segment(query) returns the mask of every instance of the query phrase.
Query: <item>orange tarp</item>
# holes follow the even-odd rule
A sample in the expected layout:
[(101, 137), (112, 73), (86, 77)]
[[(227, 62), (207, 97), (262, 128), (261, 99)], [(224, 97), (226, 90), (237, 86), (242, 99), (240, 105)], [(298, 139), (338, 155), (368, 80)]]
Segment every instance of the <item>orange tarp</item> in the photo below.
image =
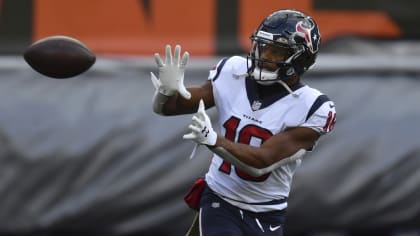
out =
[[(76, 0), (68, 1), (46, 0), (34, 0), (34, 40), (53, 35), (66, 35), (74, 37), (82, 41), (97, 53), (122, 54), (152, 54), (157, 51), (163, 53), (164, 44), (180, 44), (193, 55), (214, 55), (217, 37), (216, 38), (217, 11), (216, 0), (179, 0), (175, 1), (161, 0), (140, 1), (134, 0)], [(384, 12), (376, 11), (330, 11), (315, 10), (312, 6), (313, 0), (281, 0), (266, 0), (262, 1), (248, 0), (238, 0), (238, 9), (230, 9), (238, 12), (238, 28), (235, 33), (240, 43), (240, 47), (246, 52), (249, 48), (249, 36), (267, 14), (277, 9), (292, 8), (301, 10), (313, 16), (319, 25), (323, 41), (342, 35), (357, 35), (379, 37), (397, 37), (401, 34), (398, 27)], [(145, 5), (146, 1), (151, 5)]]

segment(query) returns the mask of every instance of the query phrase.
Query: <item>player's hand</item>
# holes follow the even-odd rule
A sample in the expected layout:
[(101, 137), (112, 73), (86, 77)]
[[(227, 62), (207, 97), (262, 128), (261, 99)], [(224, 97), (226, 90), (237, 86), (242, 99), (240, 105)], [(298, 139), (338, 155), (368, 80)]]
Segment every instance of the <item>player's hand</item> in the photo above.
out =
[(209, 117), (206, 113), (205, 110), (205, 106), (203, 100), (201, 99), (199, 103), (199, 107), (197, 112), (192, 118), (192, 122), (188, 127), (191, 131), (191, 133), (185, 134), (182, 138), (188, 140), (193, 140), (199, 144), (203, 144), (213, 146), (216, 144), (217, 137), (217, 133), (213, 130), (211, 122)]
[(191, 95), (186, 89), (184, 85), (184, 74), (185, 68), (189, 58), (189, 53), (185, 51), (181, 59), (180, 55), (181, 51), (181, 45), (176, 45), (174, 52), (174, 57), (172, 57), (171, 46), (166, 44), (166, 55), (164, 63), (159, 54), (155, 53), (154, 57), (157, 65), (159, 74), (159, 79), (151, 71), (151, 79), (156, 89), (161, 93), (167, 96), (173, 96), (177, 92), (186, 99), (190, 99)]

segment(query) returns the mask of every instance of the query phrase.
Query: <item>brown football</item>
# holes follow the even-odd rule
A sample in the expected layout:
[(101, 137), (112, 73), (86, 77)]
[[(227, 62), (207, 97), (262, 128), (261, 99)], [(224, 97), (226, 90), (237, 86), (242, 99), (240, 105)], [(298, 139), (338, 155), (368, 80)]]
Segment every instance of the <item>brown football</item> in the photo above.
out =
[(23, 56), (26, 62), (36, 71), (44, 75), (52, 78), (63, 79), (76, 76), (88, 70), (96, 61), (96, 56), (88, 47), (77, 39), (66, 36), (60, 36), (52, 36), (41, 39), (33, 43), (24, 51)]

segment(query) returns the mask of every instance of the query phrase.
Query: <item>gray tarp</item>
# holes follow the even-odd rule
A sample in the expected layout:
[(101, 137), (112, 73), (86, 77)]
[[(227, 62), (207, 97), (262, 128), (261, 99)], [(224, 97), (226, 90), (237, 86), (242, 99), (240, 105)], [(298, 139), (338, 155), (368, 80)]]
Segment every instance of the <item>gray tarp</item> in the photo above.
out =
[[(21, 232), (45, 229), (64, 230), (98, 230), (122, 233), (143, 232), (139, 235), (182, 235), (192, 219), (192, 213), (183, 202), (183, 195), (195, 179), (205, 173), (209, 162), (210, 152), (202, 146), (193, 160), (188, 159), (194, 144), (181, 139), (190, 120), (190, 116), (162, 117), (151, 112), (151, 98), (154, 90), (149, 79), (149, 68), (143, 65), (154, 61), (122, 60), (100, 61), (89, 72), (76, 78), (65, 80), (48, 79), (23, 66), (12, 66), (25, 63), (19, 60), (9, 65), (9, 60), (3, 61), (0, 83), (0, 231)], [(337, 124), (333, 133), (320, 141), (314, 152), (307, 155), (296, 175), (289, 203), (288, 230), (293, 233), (317, 229), (344, 228), (374, 228), (392, 225), (401, 226), (420, 226), (420, 218), (420, 81), (417, 74), (400, 74), (382, 76), (377, 75), (307, 76), (304, 82), (326, 93), (336, 102), (338, 114)], [(207, 71), (187, 71), (187, 83), (200, 83), (205, 80)], [(214, 117), (214, 109), (209, 112)]]

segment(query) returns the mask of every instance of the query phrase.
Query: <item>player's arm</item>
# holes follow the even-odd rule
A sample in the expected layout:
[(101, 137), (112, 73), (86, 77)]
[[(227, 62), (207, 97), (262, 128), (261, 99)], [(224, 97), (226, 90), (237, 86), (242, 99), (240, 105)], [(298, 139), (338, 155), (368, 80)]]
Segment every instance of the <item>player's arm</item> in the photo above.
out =
[(264, 142), (260, 147), (256, 147), (244, 144), (233, 142), (221, 136), (217, 137), (216, 142), (214, 146), (208, 146), (210, 150), (211, 150), (227, 161), (245, 171), (249, 174), (255, 176), (259, 176), (270, 172), (284, 164), (301, 158), (305, 153), (305, 152), (313, 147), (320, 136), (321, 135), (311, 128), (301, 127), (297, 127), (295, 128), (291, 128), (278, 134), (273, 136)]
[(307, 150), (313, 147), (320, 136), (318, 132), (310, 128), (304, 127), (300, 127), (290, 128), (280, 133), (273, 136), (264, 142), (260, 147), (256, 147), (244, 144), (233, 142), (217, 134), (213, 129), (209, 118), (205, 111), (204, 102), (201, 101), (197, 112), (192, 118), (192, 122), (189, 127), (191, 133), (184, 135), (183, 138), (195, 141), (197, 143), (206, 145), (215, 153), (225, 160), (238, 167), (252, 176), (259, 176), (269, 172), (288, 162), (297, 160), (302, 157)]
[(200, 99), (201, 100), (202, 98), (207, 108), (214, 106), (213, 94), (212, 89), (212, 85), (210, 81), (207, 82), (200, 86), (188, 87), (187, 90), (191, 95), (191, 99), (186, 99), (178, 94), (178, 93), (170, 97), (168, 97), (167, 102), (163, 105), (161, 115), (169, 115), (188, 114), (195, 113), (197, 110)]
[(209, 81), (200, 86), (185, 88), (184, 83), (184, 73), (189, 57), (189, 53), (185, 51), (181, 59), (181, 47), (177, 45), (174, 51), (174, 57), (172, 56), (171, 47), (167, 44), (165, 52), (165, 60), (163, 61), (158, 53), (155, 54), (155, 60), (159, 71), (158, 78), (151, 72), (151, 79), (156, 90), (153, 99), (153, 111), (158, 114), (165, 115), (172, 115), (192, 113), (196, 111), (200, 100), (203, 99), (207, 107), (210, 107), (214, 105), (211, 82)]

